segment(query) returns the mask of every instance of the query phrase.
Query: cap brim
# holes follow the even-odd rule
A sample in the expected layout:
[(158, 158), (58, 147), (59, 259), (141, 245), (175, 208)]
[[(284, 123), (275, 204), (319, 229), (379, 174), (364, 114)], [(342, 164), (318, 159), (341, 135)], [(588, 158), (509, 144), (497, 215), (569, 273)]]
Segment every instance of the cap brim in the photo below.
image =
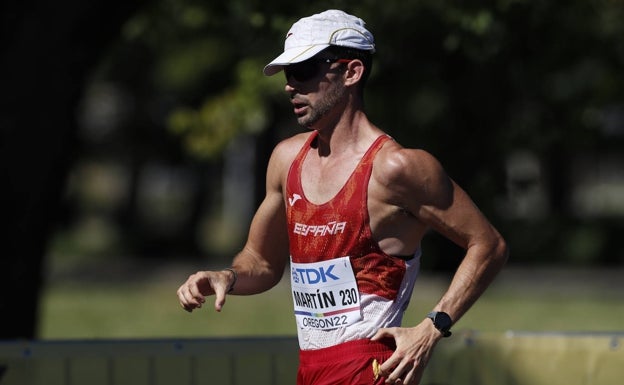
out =
[(264, 67), (263, 72), (265, 76), (271, 76), (281, 71), (283, 67), (292, 64), (302, 62), (314, 56), (329, 46), (331, 44), (322, 44), (320, 45), (294, 47), (285, 51), (280, 55)]

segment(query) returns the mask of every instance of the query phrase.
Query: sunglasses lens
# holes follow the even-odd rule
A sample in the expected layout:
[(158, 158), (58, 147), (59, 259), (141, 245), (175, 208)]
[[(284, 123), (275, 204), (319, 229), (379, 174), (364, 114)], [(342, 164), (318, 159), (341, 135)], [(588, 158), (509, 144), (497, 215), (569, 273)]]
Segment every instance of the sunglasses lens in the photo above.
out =
[(304, 62), (290, 65), (284, 67), (284, 71), (287, 79), (292, 78), (297, 81), (304, 82), (314, 77), (318, 73), (319, 63), (314, 61), (308, 61)]

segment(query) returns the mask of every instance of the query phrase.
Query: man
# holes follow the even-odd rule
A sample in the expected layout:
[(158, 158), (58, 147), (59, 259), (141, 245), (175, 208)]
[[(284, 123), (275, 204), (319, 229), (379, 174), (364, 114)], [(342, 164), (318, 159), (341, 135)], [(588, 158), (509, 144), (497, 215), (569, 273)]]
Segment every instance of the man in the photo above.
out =
[[(418, 384), (434, 348), (440, 339), (450, 334), (450, 328), (476, 301), (505, 263), (508, 251), (504, 240), (476, 207), (466, 193), (447, 176), (438, 161), (425, 151), (403, 148), (367, 119), (363, 106), (363, 87), (371, 69), (374, 40), (361, 19), (335, 9), (298, 20), (287, 33), (284, 52), (265, 67), (264, 73), (270, 76), (283, 70), (286, 77), (285, 90), (290, 97), (298, 123), (310, 130), (280, 142), (274, 150), (268, 165), (265, 197), (252, 221), (246, 246), (234, 259), (231, 268), (220, 271), (201, 271), (192, 275), (178, 290), (179, 303), (188, 311), (201, 307), (207, 295), (215, 295), (215, 310), (221, 311), (228, 293), (246, 295), (265, 291), (277, 284), (290, 257), (291, 282), (300, 349), (298, 384), (372, 384), (391, 383)], [(400, 327), (403, 312), (407, 306), (419, 267), (421, 239), (430, 228), (435, 230), (467, 250), (448, 289), (429, 315), (423, 314), (423, 321), (412, 327)]]

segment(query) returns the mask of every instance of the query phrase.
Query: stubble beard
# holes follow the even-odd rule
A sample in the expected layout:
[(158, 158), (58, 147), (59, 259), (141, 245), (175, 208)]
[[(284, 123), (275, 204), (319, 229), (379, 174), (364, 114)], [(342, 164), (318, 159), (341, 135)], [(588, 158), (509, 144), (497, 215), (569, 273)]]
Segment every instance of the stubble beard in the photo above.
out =
[(346, 88), (343, 84), (336, 82), (333, 87), (329, 88), (325, 96), (314, 104), (308, 104), (308, 114), (302, 116), (298, 118), (298, 123), (302, 126), (312, 128), (317, 123), (333, 109), (344, 96), (346, 92)]

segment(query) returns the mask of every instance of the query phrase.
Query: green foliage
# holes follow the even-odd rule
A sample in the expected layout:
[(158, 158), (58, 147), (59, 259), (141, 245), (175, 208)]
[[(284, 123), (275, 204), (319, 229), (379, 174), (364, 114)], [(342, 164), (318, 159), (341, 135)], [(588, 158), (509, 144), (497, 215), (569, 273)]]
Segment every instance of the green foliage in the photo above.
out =
[(263, 66), (256, 60), (249, 59), (241, 61), (237, 68), (237, 78), (232, 88), (205, 100), (199, 108), (195, 109), (184, 107), (176, 109), (171, 113), (169, 120), (169, 127), (172, 132), (183, 137), (185, 148), (193, 155), (199, 158), (212, 157), (219, 155), (224, 147), (236, 136), (245, 133), (257, 133), (265, 129), (269, 121), (268, 110), (264, 101), (268, 95), (274, 94), (278, 86), (273, 78), (261, 77), (254, 73)]
[[(390, 128), (409, 126), (417, 129), (399, 129), (392, 134), (411, 143), (422, 143), (445, 155), (452, 152), (438, 148), (450, 131), (469, 130), (481, 137), (489, 137), (483, 145), (496, 143), (502, 151), (520, 145), (539, 151), (547, 151), (555, 143), (578, 136), (582, 144), (594, 131), (586, 131), (597, 123), (593, 112), (622, 95), (622, 77), (619, 73), (624, 57), (624, 47), (619, 38), (624, 35), (622, 2), (606, 0), (596, 2), (576, 1), (563, 6), (554, 2), (532, 2), (517, 0), (502, 0), (463, 4), (440, 1), (409, 1), (383, 4), (350, 1), (289, 4), (284, 8), (279, 0), (265, 4), (240, 0), (219, 4), (210, 2), (158, 0), (129, 22), (124, 30), (127, 41), (139, 42), (155, 56), (152, 79), (159, 91), (173, 97), (175, 104), (168, 124), (172, 132), (182, 136), (187, 149), (196, 156), (215, 156), (232, 137), (240, 133), (262, 131), (275, 122), (269, 113), (274, 96), (282, 91), (278, 81), (265, 82), (261, 73), (262, 66), (280, 51), (283, 36), (293, 21), (302, 16), (328, 8), (341, 8), (362, 16), (376, 35), (379, 51), (368, 103), (371, 113)], [(550, 134), (538, 136), (534, 133), (547, 128)], [(388, 105), (387, 94), (393, 95), (394, 105)]]
[[(617, 0), (575, 0), (564, 3), (552, 1), (496, 0), (463, 3), (431, 0), (390, 2), (340, 0), (296, 3), (281, 1), (253, 1), (203, 2), (195, 0), (155, 0), (126, 24), (116, 69), (127, 66), (122, 57), (141, 54), (144, 69), (138, 63), (130, 82), (138, 82), (146, 88), (142, 95), (159, 108), (160, 124), (181, 143), (183, 152), (196, 159), (216, 159), (236, 135), (282, 129), (291, 113), (276, 106), (278, 98), (284, 98), (282, 76), (264, 78), (261, 68), (281, 51), (285, 32), (298, 18), (330, 8), (340, 8), (364, 18), (376, 38), (378, 51), (366, 95), (367, 110), (372, 120), (406, 146), (424, 148), (440, 158), (448, 171), (471, 195), (491, 220), (512, 232), (519, 226), (528, 230), (517, 238), (535, 239), (544, 251), (536, 250), (529, 243), (516, 246), (515, 255), (538, 260), (566, 258), (562, 240), (550, 241), (565, 234), (580, 234), (585, 249), (599, 255), (612, 245), (611, 236), (589, 236), (581, 229), (561, 230), (570, 218), (570, 181), (575, 177), (571, 159), (578, 153), (617, 152), (622, 146), (622, 134), (608, 131), (624, 98), (624, 22), (624, 2)], [(549, 230), (539, 234), (537, 223), (511, 220), (501, 201), (506, 199), (506, 161), (514, 151), (530, 152), (541, 165), (549, 211), (543, 211), (541, 224)]]
[(218, 157), (231, 139), (243, 133), (257, 133), (265, 129), (271, 121), (267, 100), (280, 91), (280, 84), (273, 78), (265, 78), (261, 72), (269, 53), (257, 50), (267, 45), (264, 39), (268, 36), (283, 34), (283, 28), (292, 22), (281, 15), (269, 14), (253, 9), (248, 2), (234, 1), (221, 4), (190, 1), (175, 2), (166, 0), (155, 1), (141, 13), (128, 22), (124, 30), (126, 44), (139, 45), (153, 56), (153, 65), (148, 70), (156, 92), (163, 95), (174, 102), (165, 123), (170, 132), (180, 137), (185, 150), (189, 155), (201, 159)]

